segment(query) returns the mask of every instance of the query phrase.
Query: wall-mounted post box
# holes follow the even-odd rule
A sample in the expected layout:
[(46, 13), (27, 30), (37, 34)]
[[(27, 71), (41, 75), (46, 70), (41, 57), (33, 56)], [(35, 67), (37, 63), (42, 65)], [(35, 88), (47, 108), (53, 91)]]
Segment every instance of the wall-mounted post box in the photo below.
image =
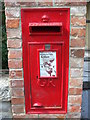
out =
[(21, 12), (22, 31), (23, 49), (23, 60), (24, 74), (25, 94), (25, 98), (26, 112), (29, 113), (66, 113), (67, 111), (67, 107), (68, 87), (68, 81), (69, 61), (69, 38), (70, 18), (70, 13), (69, 8), (43, 8), (35, 9), (37, 8), (34, 8), (30, 9), (22, 9)]

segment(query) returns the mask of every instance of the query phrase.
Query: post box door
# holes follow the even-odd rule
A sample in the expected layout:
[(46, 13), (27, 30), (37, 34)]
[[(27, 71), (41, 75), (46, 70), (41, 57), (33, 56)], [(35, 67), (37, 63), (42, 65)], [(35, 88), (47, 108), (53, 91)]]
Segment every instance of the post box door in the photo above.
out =
[(29, 62), (28, 60), (29, 68), (30, 82), (31, 86), (30, 87), (31, 104), (31, 108), (32, 112), (35, 108), (35, 110), (40, 109), (42, 111), (43, 109), (47, 111), (50, 109), (56, 110), (54, 109), (60, 110), (62, 108), (63, 94), (63, 56), (63, 50), (64, 44), (62, 43), (43, 43), (35, 43), (30, 42), (28, 47), (29, 53)]
[(22, 42), (23, 48), (23, 63), (24, 75), (25, 95), (25, 101), (26, 113), (37, 113), (35, 114), (42, 113), (57, 113), (55, 114), (61, 113), (65, 113), (67, 112), (67, 108), (68, 88), (68, 81), (69, 61), (69, 47), (70, 17), (70, 9), (68, 8), (36, 8), (24, 9), (24, 7), (21, 11), (22, 34), (22, 38), (23, 44)]

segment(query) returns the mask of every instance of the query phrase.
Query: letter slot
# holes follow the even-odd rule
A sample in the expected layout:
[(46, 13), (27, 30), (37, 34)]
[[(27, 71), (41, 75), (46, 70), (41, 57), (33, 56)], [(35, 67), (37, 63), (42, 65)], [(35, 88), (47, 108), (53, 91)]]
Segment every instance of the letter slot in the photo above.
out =
[(30, 35), (51, 35), (49, 34), (54, 35), (62, 35), (63, 31), (62, 27), (62, 23), (29, 23), (29, 27)]

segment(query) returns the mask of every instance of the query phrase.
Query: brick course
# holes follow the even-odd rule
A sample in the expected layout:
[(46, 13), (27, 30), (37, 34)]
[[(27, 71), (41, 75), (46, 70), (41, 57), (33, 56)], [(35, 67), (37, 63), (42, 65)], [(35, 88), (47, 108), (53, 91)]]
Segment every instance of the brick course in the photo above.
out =
[(85, 47), (85, 37), (84, 39), (82, 38), (77, 38), (79, 39), (75, 38), (77, 39), (71, 39), (71, 41), (70, 46), (73, 47)]
[(14, 88), (23, 88), (24, 87), (24, 83), (23, 80), (12, 80), (11, 83), (11, 87)]
[(22, 74), (23, 76), (22, 69), (20, 70), (14, 69), (16, 70), (10, 70), (9, 73), (9, 78), (12, 79), (22, 79)]
[(18, 59), (22, 58), (22, 51), (20, 50), (9, 50), (8, 57), (10, 59)]
[(70, 67), (73, 68), (83, 68), (84, 61), (82, 57), (82, 60), (81, 58), (77, 58), (71, 57), (70, 60)]
[(84, 52), (85, 50), (84, 49), (80, 49), (76, 48), (77, 49), (71, 49), (71, 57), (80, 58), (84, 58)]
[(71, 25), (74, 26), (85, 26), (86, 24), (86, 17), (83, 17), (71, 16)]
[(39, 0), (38, 5), (38, 6), (42, 7), (49, 6), (53, 6), (53, 0), (45, 0), (41, 1), (43, 0)]
[(22, 68), (22, 60), (9, 59), (8, 64), (9, 68), (13, 68), (17, 69), (18, 67), (18, 69)]
[(7, 7), (5, 10), (6, 18), (19, 18), (20, 16), (20, 8), (18, 7), (19, 8), (15, 7), (10, 8), (12, 7)]
[(79, 105), (69, 105), (69, 112), (73, 113), (76, 112), (80, 112), (81, 110), (81, 106)]
[(21, 38), (21, 30), (19, 29), (12, 29), (14, 30), (10, 29), (7, 29), (7, 38), (13, 38), (16, 39), (14, 38), (19, 39)]
[(77, 68), (79, 69), (75, 68), (77, 69), (73, 68), (71, 68), (70, 73), (70, 77), (73, 78), (79, 78), (83, 77), (83, 69)]
[(65, 1), (67, 0), (55, 0), (55, 5), (58, 6), (81, 6), (86, 5), (86, 1), (84, 0), (80, 0), (82, 1), (76, 0), (77, 1), (73, 0), (71, 1), (69, 0)]
[[(83, 70), (84, 56), (85, 43), (86, 25), (86, 2), (83, 0), (79, 2), (70, 2), (55, 0), (53, 3), (53, 0), (48, 1), (46, 0), (43, 1), (43, 2), (39, 0), (36, 2), (36, 0), (34, 0), (31, 2), (27, 2), (27, 0), (24, 2), (17, 1), (15, 2), (8, 2), (8, 0), (5, 0), (5, 11), (6, 17), (7, 37), (7, 46), (9, 51), (8, 54), (8, 63), (9, 71), (10, 85), (12, 93), (11, 101), (12, 103), (12, 108), (13, 118), (44, 118), (42, 119), (49, 118), (80, 118), (81, 113), (82, 89)], [(69, 84), (68, 93), (69, 91), (68, 98), (68, 109), (67, 114), (37, 114), (33, 115), (29, 114), (26, 114), (25, 107), (25, 102), (24, 89), (23, 70), (23, 66), (22, 61), (23, 63), (22, 56), (22, 44), (21, 21), (21, 17), (20, 12), (21, 8), (26, 7), (54, 7), (70, 7), (71, 11), (71, 20), (70, 45), (70, 73)]]
[(21, 40), (19, 39), (8, 39), (7, 42), (7, 47), (10, 48), (15, 48), (13, 49), (17, 48), (21, 48)]
[(70, 96), (69, 97), (69, 103), (72, 104), (79, 104), (80, 106), (82, 99), (81, 95), (77, 95), (77, 96), (72, 95)]
[(69, 88), (69, 95), (81, 95), (82, 93), (82, 88)]
[(81, 28), (73, 27), (71, 29), (71, 36), (77, 37), (75, 36), (80, 37), (85, 37), (86, 33), (86, 32), (85, 28)]
[(19, 26), (19, 19), (7, 19), (6, 24), (7, 26), (5, 27), (10, 28), (18, 28)]
[(20, 98), (21, 97), (17, 98), (11, 98), (12, 105), (22, 105), (20, 104), (24, 105), (24, 97)]
[(24, 90), (22, 89), (16, 88), (18, 89), (13, 88), (12, 91), (12, 97), (23, 97), (24, 95)]
[(71, 78), (69, 82), (69, 86), (70, 88), (81, 87), (82, 89), (82, 83), (83, 79), (81, 78)]
[(24, 111), (24, 106), (22, 105), (23, 106), (19, 106), (13, 105), (12, 108), (12, 112), (15, 113), (24, 113), (25, 109)]

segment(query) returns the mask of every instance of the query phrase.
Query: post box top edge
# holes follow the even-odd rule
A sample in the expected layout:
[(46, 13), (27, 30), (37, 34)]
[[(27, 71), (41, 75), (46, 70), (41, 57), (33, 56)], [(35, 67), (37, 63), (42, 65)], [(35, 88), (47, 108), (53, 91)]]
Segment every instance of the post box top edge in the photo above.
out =
[(21, 11), (27, 12), (28, 11), (34, 11), (32, 12), (36, 11), (34, 12), (39, 11), (60, 11), (58, 10), (63, 11), (70, 11), (70, 8), (21, 8)]

